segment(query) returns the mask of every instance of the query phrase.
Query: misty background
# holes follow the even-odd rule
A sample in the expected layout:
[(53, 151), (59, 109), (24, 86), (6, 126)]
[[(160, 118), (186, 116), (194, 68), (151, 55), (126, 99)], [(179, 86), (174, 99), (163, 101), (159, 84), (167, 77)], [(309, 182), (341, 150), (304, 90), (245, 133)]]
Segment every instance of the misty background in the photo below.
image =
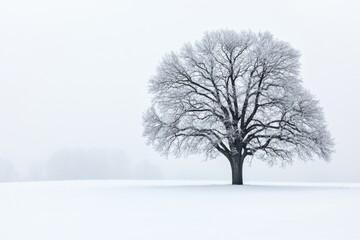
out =
[(84, 179), (218, 179), (231, 180), (229, 163), (222, 157), (208, 161), (201, 155), (178, 158), (161, 156), (148, 146), (142, 136), (142, 114), (149, 105), (151, 97), (147, 92), (149, 80), (165, 53), (178, 50), (184, 43), (200, 39), (205, 31), (222, 29), (264, 31), (270, 31), (275, 37), (288, 42), (302, 53), (302, 75), (304, 84), (320, 101), (336, 145), (336, 151), (330, 164), (318, 160), (305, 163), (295, 160), (294, 164), (283, 169), (277, 166), (270, 168), (259, 160), (254, 158), (251, 165), (244, 169), (244, 181), (336, 181), (347, 182), (360, 181), (359, 141), (360, 131), (359, 94), (360, 81), (358, 69), (360, 50), (360, 18), (359, 14), (360, 4), (356, 1), (232, 1), (228, 0), (216, 1), (170, 1), (160, 0), (148, 1), (82, 0), (45, 1), (5, 0), (0, 2), (0, 181)]

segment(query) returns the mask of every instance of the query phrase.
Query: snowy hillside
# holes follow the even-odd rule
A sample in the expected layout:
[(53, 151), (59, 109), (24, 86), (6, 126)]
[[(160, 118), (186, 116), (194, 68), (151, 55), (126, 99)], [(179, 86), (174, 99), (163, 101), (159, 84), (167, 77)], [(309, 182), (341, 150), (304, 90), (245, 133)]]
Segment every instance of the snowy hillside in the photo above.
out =
[(287, 239), (360, 239), (360, 185), (353, 184), (301, 185), (275, 184), (271, 185), (253, 184), (245, 186), (232, 186), (222, 182), (147, 181), (128, 181), (106, 180), (102, 181), (73, 181), (51, 182), (0, 183), (0, 240), (32, 239), (37, 240), (73, 240), (154, 239), (158, 240), (181, 239)]

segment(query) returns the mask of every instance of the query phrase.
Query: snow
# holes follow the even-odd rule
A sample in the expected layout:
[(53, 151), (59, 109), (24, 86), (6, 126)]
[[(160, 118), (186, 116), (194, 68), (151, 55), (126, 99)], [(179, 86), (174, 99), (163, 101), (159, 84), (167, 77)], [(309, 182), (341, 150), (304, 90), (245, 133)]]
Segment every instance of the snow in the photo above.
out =
[(99, 180), (94, 181), (69, 181), (0, 183), (0, 240), (34, 239), (39, 240), (60, 239), (73, 240), (84, 239), (88, 240), (97, 239), (111, 240), (116, 239), (154, 239), (158, 240), (179, 239), (287, 239), (360, 239), (360, 184), (322, 184), (254, 183), (243, 186), (232, 186), (224, 182), (194, 181), (149, 181)]

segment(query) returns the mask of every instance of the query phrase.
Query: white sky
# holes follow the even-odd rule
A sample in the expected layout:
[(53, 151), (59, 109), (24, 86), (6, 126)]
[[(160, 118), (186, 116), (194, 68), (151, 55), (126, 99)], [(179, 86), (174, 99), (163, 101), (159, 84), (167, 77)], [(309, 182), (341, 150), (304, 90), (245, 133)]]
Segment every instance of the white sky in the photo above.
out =
[(148, 160), (157, 164), (167, 178), (187, 178), (230, 179), (230, 169), (224, 157), (205, 163), (202, 155), (184, 159), (165, 159), (145, 144), (145, 140), (142, 136), (142, 114), (149, 105), (150, 97), (147, 91), (149, 77), (154, 74), (157, 65), (165, 53), (179, 49), (183, 43), (199, 39), (205, 31), (223, 28), (237, 30), (270, 31), (279, 39), (287, 41), (302, 52), (302, 74), (305, 86), (318, 98), (324, 108), (329, 127), (336, 142), (336, 151), (330, 164), (319, 162), (299, 163), (285, 169), (271, 168), (254, 161), (251, 169), (245, 168), (245, 180), (302, 181), (360, 181), (360, 164), (358, 152), (360, 131), (359, 88), (360, 24), (360, 4), (356, 1), (228, 1), (189, 1), (117, 1), (113, 0), (85, 1), (75, 0), (53, 1), (1, 0), (0, 5), (0, 157), (8, 159), (25, 168), (35, 161), (47, 159), (52, 153), (64, 147), (109, 148), (120, 148), (132, 160)]

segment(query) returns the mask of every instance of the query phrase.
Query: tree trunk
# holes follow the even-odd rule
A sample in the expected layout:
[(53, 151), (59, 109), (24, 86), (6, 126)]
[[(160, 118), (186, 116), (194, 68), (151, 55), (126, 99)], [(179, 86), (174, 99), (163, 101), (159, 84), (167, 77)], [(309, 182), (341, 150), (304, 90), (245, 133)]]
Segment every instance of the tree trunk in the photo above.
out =
[(240, 156), (238, 155), (234, 155), (230, 160), (231, 167), (232, 173), (232, 184), (235, 185), (243, 185), (243, 165), (244, 159)]

